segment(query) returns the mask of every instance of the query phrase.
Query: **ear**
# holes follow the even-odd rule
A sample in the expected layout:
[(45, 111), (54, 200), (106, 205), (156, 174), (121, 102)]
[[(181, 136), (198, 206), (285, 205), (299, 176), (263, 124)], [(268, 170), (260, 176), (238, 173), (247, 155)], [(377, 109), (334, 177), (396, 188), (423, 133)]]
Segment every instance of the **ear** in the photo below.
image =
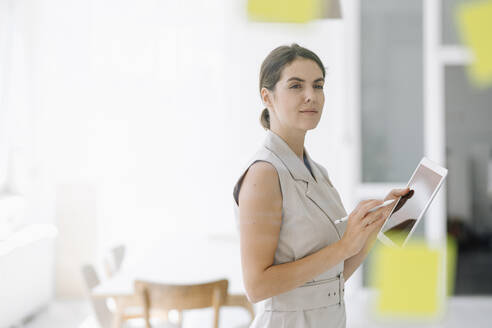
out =
[(273, 95), (271, 91), (264, 87), (261, 90), (261, 97), (263, 104), (271, 109), (273, 108), (273, 102), (272, 104)]

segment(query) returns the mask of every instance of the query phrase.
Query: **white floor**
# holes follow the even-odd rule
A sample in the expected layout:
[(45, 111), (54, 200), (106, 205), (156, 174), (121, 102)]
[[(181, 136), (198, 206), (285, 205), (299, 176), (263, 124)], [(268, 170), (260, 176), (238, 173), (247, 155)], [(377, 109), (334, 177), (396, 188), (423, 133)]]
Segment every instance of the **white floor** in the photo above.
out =
[[(368, 304), (368, 296), (363, 294), (346, 299), (347, 313), (347, 328), (405, 327), (446, 328), (468, 327), (479, 328), (492, 328), (492, 297), (452, 297), (447, 304), (447, 309), (443, 318), (432, 322), (414, 322), (410, 323), (396, 322), (384, 322), (380, 319), (376, 319), (370, 312)], [(93, 320), (90, 305), (85, 301), (56, 301), (51, 304), (29, 322), (19, 327), (26, 328), (54, 328), (58, 327), (69, 328), (96, 328), (97, 326)], [(241, 308), (223, 308), (221, 312), (220, 327), (231, 328), (248, 327), (249, 315)], [(212, 314), (209, 309), (185, 312), (184, 317), (183, 328), (204, 327), (211, 325)]]
[(366, 293), (361, 293), (346, 300), (347, 316), (347, 328), (408, 328), (413, 327), (436, 328), (488, 328), (492, 327), (492, 296), (455, 296), (448, 299), (446, 303), (444, 311), (440, 317), (430, 320), (415, 320), (408, 322), (377, 318), (370, 310), (369, 301), (370, 294)]
[[(35, 316), (28, 322), (23, 325), (14, 328), (56, 328), (60, 327), (67, 328), (99, 328), (92, 314), (92, 310), (89, 303), (85, 300), (75, 301), (71, 300), (69, 301), (66, 300), (62, 301), (55, 301)], [(249, 321), (249, 314), (244, 310), (240, 308), (221, 308), (219, 327), (242, 328), (248, 327)], [(212, 325), (212, 313), (210, 308), (201, 310), (185, 311), (183, 318), (183, 328), (207, 327)], [(132, 327), (144, 327), (140, 320), (134, 320)]]
[(37, 328), (60, 327), (78, 327), (91, 313), (90, 304), (84, 300), (65, 300), (61, 301), (57, 301), (53, 302), (46, 307), (42, 309), (32, 318), (21, 327), (26, 328)]

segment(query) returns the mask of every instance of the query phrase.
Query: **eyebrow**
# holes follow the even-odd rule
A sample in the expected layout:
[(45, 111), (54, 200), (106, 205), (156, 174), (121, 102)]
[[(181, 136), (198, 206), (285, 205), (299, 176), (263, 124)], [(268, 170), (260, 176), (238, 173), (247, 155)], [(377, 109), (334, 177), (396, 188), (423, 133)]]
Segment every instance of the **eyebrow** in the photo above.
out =
[[(304, 82), (306, 81), (298, 77), (292, 77), (288, 79), (287, 82), (291, 81), (292, 80), (301, 81), (299, 82)], [(320, 82), (320, 81), (324, 82), (324, 78), (319, 78), (313, 81), (314, 82)]]

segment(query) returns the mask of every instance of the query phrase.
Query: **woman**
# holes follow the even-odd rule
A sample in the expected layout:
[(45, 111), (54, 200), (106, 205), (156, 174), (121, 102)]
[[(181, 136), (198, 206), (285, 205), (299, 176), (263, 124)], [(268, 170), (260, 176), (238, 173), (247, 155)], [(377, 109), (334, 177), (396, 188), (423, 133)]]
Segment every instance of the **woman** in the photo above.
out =
[[(361, 201), (344, 222), (335, 226), (334, 221), (346, 215), (341, 199), (329, 179), (326, 169), (312, 160), (304, 146), (306, 132), (315, 128), (320, 120), (324, 103), (323, 85), (325, 76), (324, 66), (316, 54), (296, 44), (275, 48), (262, 63), (260, 75), (260, 92), (262, 101), (266, 107), (261, 114), (261, 123), (267, 131), (264, 144), (253, 157), (234, 188), (234, 196), (239, 223), (242, 267), (245, 289), (250, 302), (264, 301), (259, 312), (252, 323), (252, 327), (345, 327), (344, 283), (362, 262), (369, 250), (390, 209), (390, 205), (368, 214), (369, 209), (381, 204), (381, 200)], [(407, 193), (407, 189), (392, 191), (385, 199), (397, 198)]]

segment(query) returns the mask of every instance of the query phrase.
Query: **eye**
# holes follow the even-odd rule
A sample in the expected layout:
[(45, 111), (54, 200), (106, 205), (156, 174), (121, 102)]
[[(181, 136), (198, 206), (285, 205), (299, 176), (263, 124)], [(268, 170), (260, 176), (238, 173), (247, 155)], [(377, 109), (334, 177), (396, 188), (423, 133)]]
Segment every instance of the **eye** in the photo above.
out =
[(296, 89), (301, 87), (301, 85), (299, 84), (295, 84), (290, 87), (292, 89), (296, 88)]
[(323, 85), (316, 85), (315, 88), (319, 89), (323, 89)]

